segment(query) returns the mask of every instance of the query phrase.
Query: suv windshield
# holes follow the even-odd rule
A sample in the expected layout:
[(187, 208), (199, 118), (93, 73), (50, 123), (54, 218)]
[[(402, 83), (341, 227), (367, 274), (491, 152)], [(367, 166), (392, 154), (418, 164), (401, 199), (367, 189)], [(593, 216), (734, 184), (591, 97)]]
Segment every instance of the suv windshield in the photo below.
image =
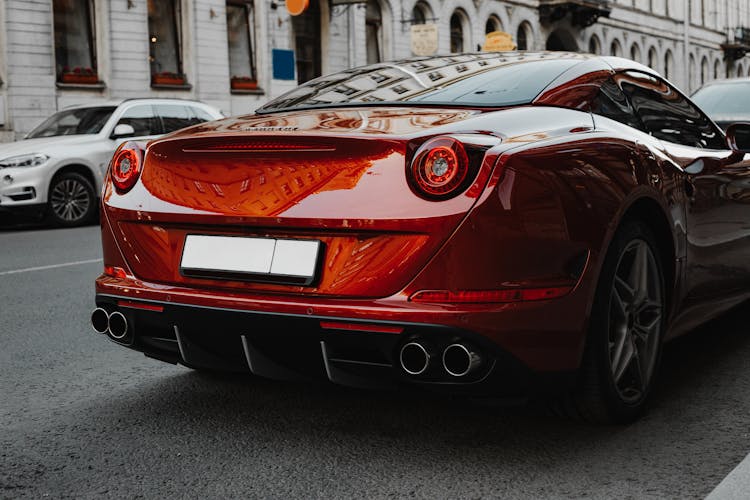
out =
[(90, 107), (67, 110), (59, 112), (51, 116), (40, 125), (28, 134), (27, 138), (34, 138), (70, 135), (95, 134), (99, 132), (117, 107), (108, 106), (106, 107)]
[(750, 81), (742, 82), (730, 82), (713, 84), (703, 88), (693, 95), (692, 99), (705, 113), (711, 117), (722, 116), (733, 116), (750, 117)]
[(529, 54), (517, 53), (489, 53), (413, 59), (370, 65), (315, 79), (279, 97), (257, 110), (258, 113), (309, 108), (374, 105), (434, 104), (444, 106), (499, 107), (528, 104), (559, 75), (581, 61), (583, 57), (573, 54)]

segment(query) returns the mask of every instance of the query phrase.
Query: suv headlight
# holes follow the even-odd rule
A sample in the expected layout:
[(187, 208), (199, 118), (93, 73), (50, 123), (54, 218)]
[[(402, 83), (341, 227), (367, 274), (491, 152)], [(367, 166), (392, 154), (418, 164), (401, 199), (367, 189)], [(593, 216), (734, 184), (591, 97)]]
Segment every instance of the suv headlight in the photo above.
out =
[(40, 153), (36, 153), (34, 154), (29, 154), (10, 157), (0, 160), (0, 168), (13, 167), (35, 167), (44, 164), (49, 158), (48, 156)]

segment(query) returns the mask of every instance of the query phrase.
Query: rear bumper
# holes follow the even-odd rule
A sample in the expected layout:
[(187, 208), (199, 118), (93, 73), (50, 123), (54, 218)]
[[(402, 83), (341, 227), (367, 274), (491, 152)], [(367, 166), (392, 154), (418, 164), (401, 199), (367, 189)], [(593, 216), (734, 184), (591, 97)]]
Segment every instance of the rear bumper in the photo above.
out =
[[(409, 384), (462, 393), (517, 397), (533, 392), (568, 388), (579, 362), (580, 335), (574, 325), (564, 326), (564, 316), (575, 296), (540, 302), (464, 308), (411, 303), (397, 296), (386, 299), (361, 301), (263, 296), (253, 299), (237, 295), (215, 295), (211, 291), (151, 285), (138, 280), (101, 276), (97, 281), (96, 306), (125, 314), (133, 335), (121, 343), (154, 358), (193, 367), (247, 372), (273, 379), (327, 379), (340, 385), (360, 387), (388, 387)], [(458, 339), (478, 348), (483, 358), (481, 368), (465, 378), (457, 379), (446, 374), (439, 357), (443, 349)], [(399, 348), (414, 338), (425, 339), (435, 347), (435, 360), (425, 374), (415, 377), (404, 373), (398, 361)], [(330, 326), (331, 322), (345, 322), (359, 327), (346, 330)], [(551, 320), (549, 314), (559, 317), (563, 322)]]

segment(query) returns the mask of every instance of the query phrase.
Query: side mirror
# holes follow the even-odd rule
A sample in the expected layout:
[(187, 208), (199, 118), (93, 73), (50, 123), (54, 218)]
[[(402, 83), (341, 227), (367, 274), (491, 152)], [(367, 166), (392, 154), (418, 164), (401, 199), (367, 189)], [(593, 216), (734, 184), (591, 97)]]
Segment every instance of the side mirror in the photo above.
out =
[(115, 126), (110, 138), (116, 139), (114, 138), (131, 137), (135, 135), (135, 129), (131, 125), (127, 124), (119, 124)]
[(750, 153), (750, 123), (746, 122), (737, 122), (729, 125), (726, 130), (727, 141), (730, 148), (734, 151), (745, 153)]

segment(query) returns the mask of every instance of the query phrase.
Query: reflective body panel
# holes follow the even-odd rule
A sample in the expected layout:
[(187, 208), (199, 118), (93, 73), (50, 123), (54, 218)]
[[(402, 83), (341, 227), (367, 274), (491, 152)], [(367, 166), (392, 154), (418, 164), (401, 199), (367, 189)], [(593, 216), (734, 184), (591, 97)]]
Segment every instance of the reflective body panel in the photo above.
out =
[[(585, 58), (565, 67), (532, 102), (511, 106), (369, 105), (279, 111), (206, 123), (149, 144), (141, 179), (125, 194), (105, 185), (101, 218), (105, 265), (123, 269), (123, 276), (102, 275), (96, 283), (99, 304), (117, 308), (117, 300), (180, 305), (180, 311), (137, 320), (152, 327), (131, 345), (150, 355), (195, 365), (152, 339), (180, 343), (171, 327), (185, 327), (205, 310), (235, 312), (231, 325), (251, 312), (254, 318), (220, 333), (186, 333), (184, 339), (219, 357), (222, 342), (247, 355), (251, 372), (258, 352), (274, 352), (273, 339), (284, 345), (285, 331), (258, 333), (261, 325), (296, 325), (298, 335), (323, 348), (319, 367), (332, 381), (346, 371), (363, 387), (368, 376), (345, 367), (391, 366), (391, 375), (403, 379), (396, 365), (397, 349), (416, 335), (434, 339), (435, 347), (463, 337), (485, 349), (484, 363), (467, 387), (494, 373), (498, 362), (506, 358), (533, 373), (573, 372), (579, 367), (604, 256), (620, 223), (630, 217), (644, 217), (658, 238), (665, 274), (672, 336), (750, 296), (750, 199), (749, 166), (736, 152), (674, 145), (606, 115), (617, 106), (617, 96), (598, 111), (601, 89), (611, 84), (616, 92), (620, 60)], [(180, 270), (187, 235), (320, 242), (318, 267), (309, 283), (285, 283), (259, 276), (195, 276)], [(435, 201), (421, 194), (409, 177), (409, 165), (419, 145), (437, 135), (455, 138), (465, 146), (471, 166), (470, 181), (449, 199)], [(564, 289), (562, 296), (553, 299), (462, 303), (430, 303), (415, 300), (423, 291), (471, 292)], [(333, 324), (345, 323), (352, 345), (325, 348)], [(295, 371), (294, 356), (283, 362), (269, 354), (274, 366)], [(366, 338), (392, 339), (371, 349)], [(429, 376), (419, 382), (454, 383)], [(648, 71), (635, 63), (626, 70)]]

